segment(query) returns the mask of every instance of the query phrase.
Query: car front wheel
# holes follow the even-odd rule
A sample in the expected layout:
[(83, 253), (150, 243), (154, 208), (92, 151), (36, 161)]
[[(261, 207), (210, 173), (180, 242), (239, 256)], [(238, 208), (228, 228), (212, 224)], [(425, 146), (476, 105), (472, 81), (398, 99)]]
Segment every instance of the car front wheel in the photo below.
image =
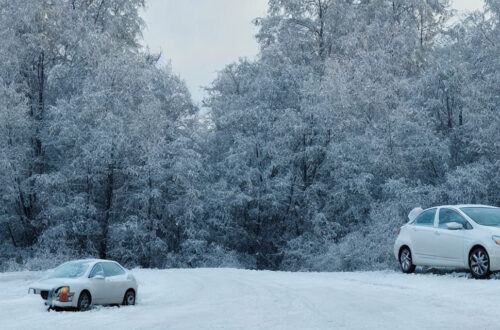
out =
[(123, 305), (135, 305), (135, 292), (132, 290), (128, 290), (125, 294), (123, 301)]
[(401, 251), (399, 256), (399, 260), (401, 269), (404, 273), (413, 273), (416, 267), (412, 262), (412, 257), (410, 249), (408, 247), (404, 247)]
[(469, 258), (469, 265), (472, 276), (477, 279), (484, 279), (488, 277), (490, 272), (490, 268), (489, 257), (485, 249), (481, 247), (475, 247), (471, 252)]
[(89, 309), (91, 302), (91, 298), (90, 294), (86, 291), (82, 291), (80, 295), (78, 301), (77, 309), (80, 311), (84, 311)]

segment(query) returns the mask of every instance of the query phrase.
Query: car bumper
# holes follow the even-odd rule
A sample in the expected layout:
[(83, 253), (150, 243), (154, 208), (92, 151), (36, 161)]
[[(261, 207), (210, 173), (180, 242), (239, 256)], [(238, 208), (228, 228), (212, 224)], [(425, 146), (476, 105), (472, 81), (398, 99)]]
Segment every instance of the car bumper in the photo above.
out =
[(45, 305), (51, 307), (68, 308), (72, 308), (77, 307), (76, 303), (74, 302), (61, 302), (57, 300), (47, 300), (46, 302), (45, 300)]
[(398, 237), (394, 245), (393, 250), (394, 256), (399, 263), (399, 254), (400, 250), (403, 245), (407, 245), (409, 246), (408, 242), (407, 242), (399, 237)]
[(72, 292), (69, 293), (68, 298), (69, 301), (65, 302), (60, 302), (58, 297), (54, 295), (54, 289), (48, 290), (47, 289), (29, 288), (28, 293), (39, 294), (44, 300), (44, 305), (51, 307), (68, 308), (77, 307), (77, 302), (75, 298), (75, 294)]
[(500, 271), (500, 247), (496, 245), (491, 245), (493, 246), (488, 247), (487, 251), (490, 259), (490, 271)]

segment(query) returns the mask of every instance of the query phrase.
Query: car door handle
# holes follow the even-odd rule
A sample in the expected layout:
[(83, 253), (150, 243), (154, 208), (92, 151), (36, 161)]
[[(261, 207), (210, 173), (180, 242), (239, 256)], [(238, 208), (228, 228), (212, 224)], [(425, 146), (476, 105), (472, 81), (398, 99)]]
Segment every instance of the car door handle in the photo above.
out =
[(439, 231), (435, 231), (435, 235), (440, 235)]

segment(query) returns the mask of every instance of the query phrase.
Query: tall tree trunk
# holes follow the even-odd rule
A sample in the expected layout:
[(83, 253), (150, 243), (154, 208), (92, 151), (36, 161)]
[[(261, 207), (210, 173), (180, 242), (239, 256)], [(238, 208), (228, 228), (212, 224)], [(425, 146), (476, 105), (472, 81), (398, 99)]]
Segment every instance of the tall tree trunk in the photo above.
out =
[(37, 69), (37, 102), (34, 113), (35, 127), (34, 149), (35, 163), (35, 173), (40, 174), (44, 174), (45, 167), (43, 157), (43, 147), (41, 137), (42, 123), (44, 118), (45, 102), (45, 95), (44, 91), (45, 85), (45, 55), (43, 51), (42, 51), (38, 58)]
[(18, 246), (15, 239), (14, 235), (11, 228), (10, 224), (7, 224), (8, 231), (12, 242), (13, 246), (17, 248)]
[(109, 227), (112, 209), (113, 196), (114, 192), (114, 166), (113, 161), (108, 167), (107, 183), (106, 188), (105, 199), (106, 197), (104, 217), (102, 224), (102, 234), (99, 253), (101, 259), (106, 259), (107, 255), (108, 245), (107, 245), (109, 237)]

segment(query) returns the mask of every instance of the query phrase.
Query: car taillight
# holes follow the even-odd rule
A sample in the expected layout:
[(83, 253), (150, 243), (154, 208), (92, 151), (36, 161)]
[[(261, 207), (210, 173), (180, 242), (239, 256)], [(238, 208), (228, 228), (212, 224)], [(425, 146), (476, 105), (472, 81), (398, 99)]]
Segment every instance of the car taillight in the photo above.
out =
[(401, 230), (401, 228), (399, 228), (397, 232), (398, 236), (400, 234)]
[(60, 290), (59, 297), (59, 301), (62, 302), (68, 302), (69, 287), (62, 287)]

